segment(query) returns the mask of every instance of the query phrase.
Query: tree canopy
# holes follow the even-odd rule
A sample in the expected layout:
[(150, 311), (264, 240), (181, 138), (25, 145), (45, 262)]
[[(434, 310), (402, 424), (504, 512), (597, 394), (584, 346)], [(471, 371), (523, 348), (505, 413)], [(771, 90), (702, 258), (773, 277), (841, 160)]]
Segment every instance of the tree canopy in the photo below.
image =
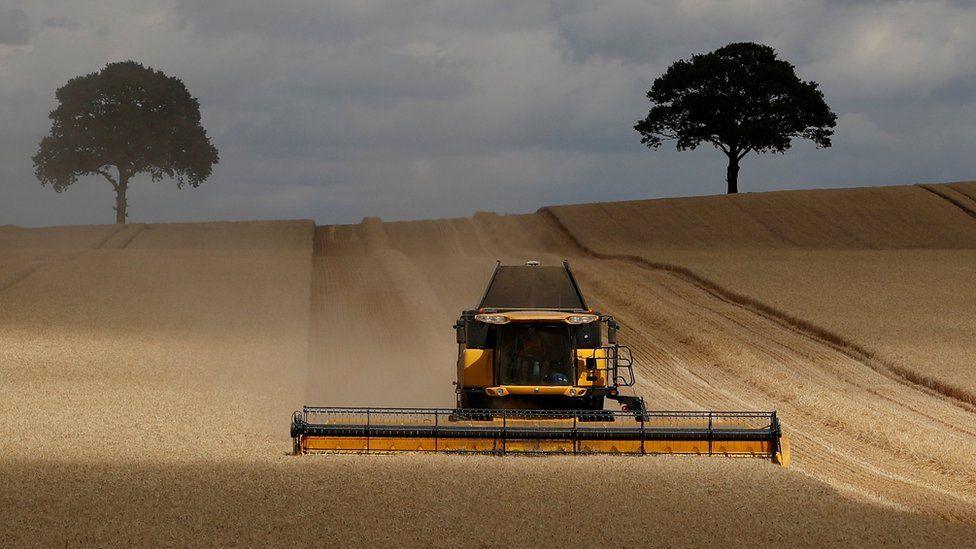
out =
[(674, 141), (678, 150), (693, 150), (703, 143), (708, 143), (723, 151), (729, 159), (727, 177), (729, 193), (736, 193), (739, 163), (748, 153), (786, 152), (796, 137), (812, 140), (819, 147), (830, 147), (836, 116), (827, 105), (817, 83), (801, 81), (791, 63), (777, 58), (774, 48), (756, 43), (733, 43), (709, 53), (696, 55), (689, 60), (677, 60), (655, 81), (646, 95), (653, 106), (646, 117), (633, 127), (641, 136), (641, 142), (655, 150), (666, 141)]
[(124, 223), (127, 215), (126, 193), (130, 179), (138, 173), (148, 173), (155, 182), (166, 176), (176, 180), (179, 189), (187, 185), (197, 187), (211, 175), (212, 168), (218, 161), (218, 153), (201, 124), (199, 104), (181, 80), (131, 60), (107, 64), (101, 71), (72, 79), (56, 91), (57, 107), (48, 115), (52, 122), (50, 134), (41, 140), (38, 152), (33, 157), (36, 175), (42, 185), (51, 185), (55, 191), (62, 192), (84, 175), (101, 175), (112, 185), (116, 195), (116, 223)]

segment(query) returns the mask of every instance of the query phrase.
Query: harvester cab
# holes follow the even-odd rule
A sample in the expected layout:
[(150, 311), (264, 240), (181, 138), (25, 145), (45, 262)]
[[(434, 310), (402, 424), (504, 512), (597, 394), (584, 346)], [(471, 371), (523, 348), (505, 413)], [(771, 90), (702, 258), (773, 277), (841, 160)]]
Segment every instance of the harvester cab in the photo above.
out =
[[(378, 453), (411, 452), (583, 454), (587, 453), (716, 455), (765, 458), (785, 466), (790, 462), (789, 446), (775, 412), (681, 411), (649, 411), (640, 396), (622, 395), (620, 390), (636, 385), (630, 349), (616, 341), (618, 325), (611, 315), (589, 309), (567, 261), (560, 266), (544, 266), (534, 260), (521, 265), (504, 266), (497, 262), (478, 307), (463, 311), (455, 324), (457, 346), (456, 408), (305, 407), (293, 414), (291, 429), (295, 453)], [(606, 399), (618, 401), (621, 410), (605, 410)]]
[(566, 260), (561, 266), (542, 266), (538, 261), (528, 261), (525, 265), (505, 266), (497, 263), (477, 309), (464, 310), (455, 325), (458, 350), (456, 391), (458, 409), (604, 410), (605, 398), (619, 401), (623, 410), (644, 411), (643, 398), (621, 394), (621, 388), (634, 386), (635, 380), (630, 349), (617, 342), (616, 334), (619, 327), (612, 316), (589, 309)]

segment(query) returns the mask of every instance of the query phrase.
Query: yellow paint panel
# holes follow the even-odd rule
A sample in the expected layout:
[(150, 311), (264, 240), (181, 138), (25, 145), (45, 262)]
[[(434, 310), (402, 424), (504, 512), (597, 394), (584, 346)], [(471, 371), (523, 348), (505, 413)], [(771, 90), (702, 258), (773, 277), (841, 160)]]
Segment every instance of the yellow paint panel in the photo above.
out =
[(370, 451), (389, 452), (400, 451), (404, 452), (421, 451), (437, 451), (437, 439), (416, 437), (370, 438)]
[(712, 455), (741, 455), (770, 456), (770, 444), (766, 441), (750, 441), (714, 442), (709, 453), (708, 441), (645, 441), (644, 446), (644, 453)]
[(368, 447), (367, 439), (364, 437), (316, 437), (308, 436), (302, 438), (302, 448), (306, 451), (366, 451)]
[(360, 437), (306, 436), (302, 440), (302, 447), (305, 452), (334, 452), (338, 453), (351, 452), (358, 453), (381, 452), (449, 452), (454, 451), (477, 452), (488, 452), (501, 451), (501, 439), (451, 438), (440, 439), (421, 437), (373, 437), (368, 439)]
[(492, 350), (474, 349), (464, 349), (459, 356), (459, 364), (461, 371), (461, 383), (462, 387), (483, 387), (491, 385), (493, 381), (492, 372)]
[(566, 440), (540, 440), (512, 441), (505, 441), (504, 448), (506, 452), (517, 453), (573, 453), (574, 449), (573, 442)]
[(582, 313), (571, 313), (552, 311), (525, 310), (521, 311), (507, 311), (503, 313), (499, 313), (509, 318), (509, 320), (514, 322), (537, 321), (564, 321), (570, 316), (578, 315)]
[(578, 451), (582, 453), (615, 453), (638, 454), (642, 453), (640, 441), (592, 440), (594, 441), (578, 441)]
[[(576, 364), (578, 376), (577, 385), (582, 386), (606, 386), (607, 382), (606, 369), (608, 363), (606, 359), (607, 354), (605, 349), (576, 349)], [(586, 368), (586, 358), (597, 357), (597, 369), (595, 372), (594, 380), (587, 379), (588, 371)]]
[(780, 441), (780, 451), (775, 455), (774, 461), (784, 467), (789, 467), (791, 461), (790, 438), (783, 436)]
[(499, 440), (493, 439), (455, 438), (451, 439), (441, 439), (439, 442), (439, 451), (449, 452), (452, 451), (475, 452), (501, 452), (501, 444)]
[[(346, 453), (445, 452), (547, 453), (557, 454), (580, 453), (625, 454), (680, 454), (726, 456), (748, 456), (769, 459), (771, 447), (768, 441), (713, 442), (710, 453), (707, 441), (653, 441), (609, 440), (577, 441), (575, 447), (573, 441), (564, 439), (530, 440), (508, 440), (485, 438), (377, 437), (368, 439), (361, 437), (306, 436), (301, 439), (300, 445), (303, 452)], [(784, 452), (777, 456), (776, 462), (785, 467), (789, 465), (788, 440), (784, 445)]]
[[(504, 395), (512, 394), (517, 395), (552, 395), (575, 396), (584, 396), (586, 389), (580, 389), (574, 386), (561, 385), (557, 386), (532, 386), (510, 385), (486, 387), (486, 393), (491, 396), (497, 396), (497, 390), (502, 389)], [(574, 394), (570, 395), (572, 389)]]

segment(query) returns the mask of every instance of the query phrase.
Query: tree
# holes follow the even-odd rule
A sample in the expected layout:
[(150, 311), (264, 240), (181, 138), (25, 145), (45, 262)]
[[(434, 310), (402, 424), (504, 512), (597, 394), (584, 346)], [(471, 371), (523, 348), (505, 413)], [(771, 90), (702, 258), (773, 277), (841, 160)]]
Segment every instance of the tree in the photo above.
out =
[(652, 149), (658, 149), (665, 140), (675, 140), (677, 150), (694, 150), (704, 141), (725, 152), (728, 158), (727, 179), (729, 194), (738, 192), (739, 163), (748, 153), (783, 153), (790, 148), (792, 137), (811, 139), (819, 148), (830, 147), (836, 116), (827, 105), (817, 83), (800, 81), (791, 63), (778, 59), (773, 47), (753, 43), (732, 43), (710, 53), (695, 55), (689, 60), (678, 60), (654, 81), (647, 95), (653, 106), (646, 117), (633, 127), (642, 137), (640, 141)]
[(101, 175), (112, 185), (116, 196), (116, 223), (125, 223), (127, 216), (127, 190), (132, 176), (148, 172), (155, 183), (165, 176), (176, 179), (178, 189), (187, 184), (195, 188), (209, 177), (218, 159), (218, 151), (212, 144), (200, 122), (199, 102), (191, 96), (182, 81), (132, 61), (109, 63), (99, 72), (71, 79), (55, 93), (59, 106), (49, 114), (52, 124), (50, 135), (41, 140), (38, 152), (33, 157), (35, 173), (42, 185), (50, 184), (56, 192), (62, 192), (83, 175)]

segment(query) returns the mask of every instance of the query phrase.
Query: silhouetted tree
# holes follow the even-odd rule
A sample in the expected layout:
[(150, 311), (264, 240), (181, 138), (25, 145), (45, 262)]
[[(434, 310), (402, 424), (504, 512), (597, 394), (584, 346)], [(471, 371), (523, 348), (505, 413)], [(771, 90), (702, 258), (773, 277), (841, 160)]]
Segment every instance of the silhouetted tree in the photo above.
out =
[(188, 91), (182, 81), (132, 61), (109, 63), (99, 72), (71, 79), (55, 93), (59, 106), (48, 115), (52, 121), (51, 133), (40, 141), (39, 151), (33, 157), (36, 175), (42, 185), (51, 184), (55, 191), (62, 192), (82, 175), (100, 174), (113, 186), (116, 196), (116, 223), (125, 223), (127, 215), (127, 190), (131, 178), (138, 173), (149, 173), (153, 181), (159, 181), (165, 176), (176, 178), (178, 189), (187, 184), (197, 188), (211, 173), (213, 165), (218, 162), (218, 151), (212, 144), (200, 122), (199, 103)]
[(677, 150), (693, 150), (706, 141), (722, 151), (728, 156), (727, 180), (729, 193), (736, 193), (740, 161), (750, 152), (784, 152), (790, 148), (793, 136), (810, 139), (820, 147), (829, 147), (837, 117), (825, 102), (817, 83), (800, 81), (791, 63), (777, 58), (775, 50), (769, 46), (752, 43), (732, 43), (710, 53), (695, 55), (689, 60), (677, 60), (654, 83), (646, 95), (653, 105), (647, 117), (633, 127), (642, 137), (641, 142), (655, 150), (666, 140), (675, 140)]

